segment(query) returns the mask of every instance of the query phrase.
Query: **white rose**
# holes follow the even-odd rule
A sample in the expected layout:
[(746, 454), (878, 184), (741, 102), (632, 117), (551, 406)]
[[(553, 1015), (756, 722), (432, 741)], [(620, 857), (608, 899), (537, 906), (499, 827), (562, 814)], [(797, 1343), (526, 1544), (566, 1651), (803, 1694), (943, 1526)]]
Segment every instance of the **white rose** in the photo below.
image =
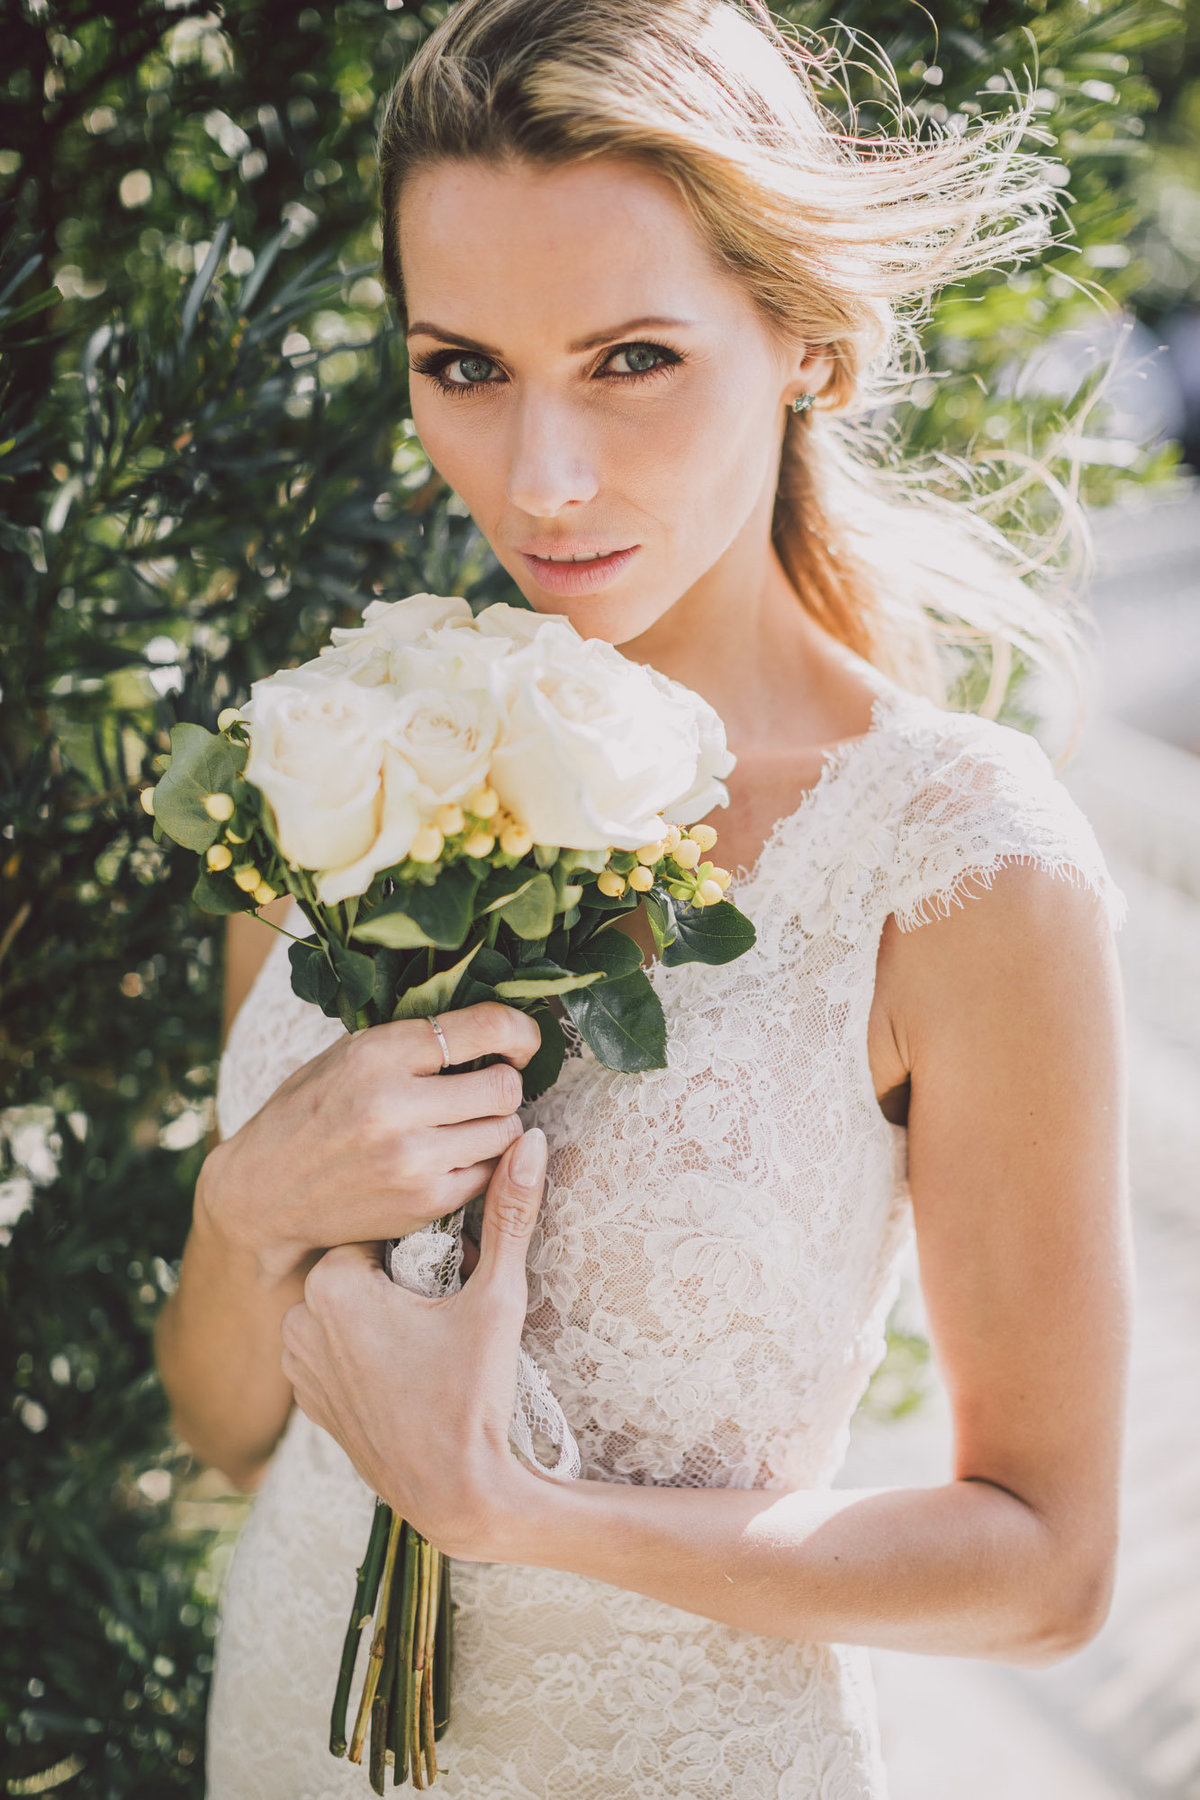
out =
[(475, 623), (478, 630), (487, 637), (506, 640), (510, 645), (527, 645), (545, 625), (553, 623), (560, 624), (567, 623), (562, 615), (541, 613), (533, 609), (517, 607), (498, 601), (484, 609), (476, 616)]
[(317, 884), (322, 902), (364, 891), (374, 872), (403, 857), (420, 822), (412, 772), (398, 757), (385, 785), (385, 765), (392, 762), (384, 741), (394, 715), (394, 698), (385, 690), (365, 689), (351, 680), (319, 675), (301, 669), (282, 672), (254, 684), (243, 713), (250, 726), (250, 748), (244, 775), (265, 794), (273, 811), (280, 850), (288, 860), (308, 869), (353, 873), (352, 882), (369, 866), (366, 878), (334, 895)]
[(500, 729), (499, 715), (485, 690), (454, 686), (454, 670), (431, 658), (430, 684), (409, 691), (396, 698), (387, 742), (409, 765), (415, 774), (418, 800), (429, 812), (446, 802), (457, 801), (487, 781), (493, 751)]
[(667, 699), (690, 711), (694, 720), (697, 740), (697, 759), (694, 780), (686, 793), (664, 804), (662, 809), (668, 821), (686, 826), (701, 820), (715, 806), (728, 805), (728, 792), (721, 778), (729, 774), (736, 764), (736, 757), (728, 748), (724, 723), (716, 711), (700, 696), (684, 685), (672, 680), (648, 665), (643, 665), (652, 682)]
[(635, 848), (662, 835), (667, 817), (696, 796), (702, 806), (728, 800), (714, 772), (727, 773), (734, 760), (727, 750), (717, 755), (712, 709), (691, 691), (628, 660), (606, 641), (581, 638), (564, 619), (545, 619), (526, 645), (491, 667), (492, 688), (504, 720), (502, 737), (492, 760), (491, 780), (506, 807), (531, 830), (536, 842), (579, 848)]
[(317, 900), (324, 905), (331, 905), (366, 892), (376, 874), (403, 860), (423, 819), (423, 814), (416, 791), (416, 778), (410, 763), (389, 744), (384, 743), (377, 829), (371, 844), (357, 859), (339, 866), (324, 868), (314, 884)]
[(331, 644), (325, 647), (316, 659), (303, 666), (319, 674), (351, 679), (365, 686), (378, 686), (399, 680), (398, 665), (406, 648), (424, 639), (431, 632), (472, 626), (471, 606), (463, 598), (417, 594), (395, 602), (374, 601), (365, 608), (361, 627), (331, 629)]

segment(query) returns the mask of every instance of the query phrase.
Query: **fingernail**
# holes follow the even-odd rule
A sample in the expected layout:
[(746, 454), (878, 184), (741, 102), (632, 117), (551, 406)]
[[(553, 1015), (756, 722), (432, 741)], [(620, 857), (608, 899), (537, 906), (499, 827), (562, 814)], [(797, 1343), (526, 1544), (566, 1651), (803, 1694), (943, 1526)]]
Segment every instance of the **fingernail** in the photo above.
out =
[(516, 1184), (529, 1188), (535, 1187), (542, 1176), (546, 1142), (544, 1133), (539, 1127), (531, 1127), (519, 1138), (512, 1153), (509, 1168), (510, 1176)]

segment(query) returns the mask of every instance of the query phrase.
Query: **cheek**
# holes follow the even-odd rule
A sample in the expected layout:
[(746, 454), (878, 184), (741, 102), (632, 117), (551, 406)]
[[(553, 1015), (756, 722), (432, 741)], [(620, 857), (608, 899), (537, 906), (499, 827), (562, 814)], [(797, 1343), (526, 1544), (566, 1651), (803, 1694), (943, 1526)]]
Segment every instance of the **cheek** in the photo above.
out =
[(489, 522), (504, 508), (505, 470), (502, 456), (497, 451), (499, 409), (483, 401), (418, 395), (415, 380), (411, 401), (412, 420), (418, 438), (433, 467), (462, 500), (482, 530), (487, 531)]
[(764, 483), (773, 477), (773, 398), (753, 379), (735, 381), (724, 378), (695, 380), (682, 404), (667, 407), (640, 435), (626, 468), (636, 472), (637, 485), (626, 487), (655, 514), (692, 560), (706, 567), (730, 544), (761, 495)]

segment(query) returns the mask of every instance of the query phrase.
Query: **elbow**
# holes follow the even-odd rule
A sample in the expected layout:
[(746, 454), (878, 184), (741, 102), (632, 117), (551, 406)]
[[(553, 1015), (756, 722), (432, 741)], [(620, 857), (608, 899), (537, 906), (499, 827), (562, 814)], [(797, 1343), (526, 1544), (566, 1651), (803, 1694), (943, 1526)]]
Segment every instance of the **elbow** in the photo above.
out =
[(1116, 1554), (1114, 1548), (1111, 1552), (1071, 1566), (1059, 1582), (1046, 1584), (1055, 1594), (1053, 1606), (1040, 1606), (1020, 1660), (1026, 1666), (1043, 1667), (1062, 1662), (1082, 1650), (1098, 1636), (1110, 1613), (1115, 1583)]

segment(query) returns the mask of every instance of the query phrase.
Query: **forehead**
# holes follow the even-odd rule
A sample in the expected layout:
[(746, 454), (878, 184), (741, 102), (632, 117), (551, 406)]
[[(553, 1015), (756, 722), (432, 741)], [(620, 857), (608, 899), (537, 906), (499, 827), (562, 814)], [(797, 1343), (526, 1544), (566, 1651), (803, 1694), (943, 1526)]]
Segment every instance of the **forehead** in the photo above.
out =
[(584, 314), (605, 321), (631, 315), (727, 308), (737, 297), (735, 286), (699, 232), (672, 182), (626, 159), (598, 158), (552, 168), (524, 162), (441, 161), (414, 173), (405, 184), (399, 201), (399, 244), (409, 316), (430, 318), (481, 337), (520, 323), (522, 335), (553, 328), (568, 314), (576, 324)]

